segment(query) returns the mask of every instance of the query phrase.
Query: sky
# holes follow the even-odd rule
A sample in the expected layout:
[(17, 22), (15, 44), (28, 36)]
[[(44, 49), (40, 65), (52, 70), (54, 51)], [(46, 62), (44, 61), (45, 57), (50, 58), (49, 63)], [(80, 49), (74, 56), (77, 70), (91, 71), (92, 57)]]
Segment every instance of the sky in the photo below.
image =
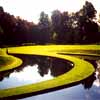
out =
[[(19, 16), (23, 19), (37, 23), (39, 18), (40, 12), (43, 11), (49, 15), (50, 16), (53, 10), (57, 10), (57, 9), (61, 11), (61, 12), (66, 11), (71, 12), (75, 12), (79, 10), (84, 5), (86, 0), (0, 0), (0, 6), (3, 6), (4, 10), (9, 13), (15, 16)], [(100, 12), (100, 0), (87, 0), (91, 2), (92, 2), (92, 3), (95, 7), (98, 12)]]

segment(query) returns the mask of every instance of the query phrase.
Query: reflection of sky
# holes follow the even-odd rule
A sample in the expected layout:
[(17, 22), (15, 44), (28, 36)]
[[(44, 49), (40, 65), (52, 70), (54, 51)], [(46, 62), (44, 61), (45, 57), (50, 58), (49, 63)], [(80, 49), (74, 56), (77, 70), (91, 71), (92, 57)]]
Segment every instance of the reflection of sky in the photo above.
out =
[(85, 100), (100, 100), (100, 87), (95, 86), (93, 85), (91, 89), (86, 91), (87, 95), (86, 93), (87, 96), (87, 99)]
[[(47, 93), (35, 96), (27, 97), (28, 98), (18, 99), (21, 100), (100, 100), (100, 83), (98, 79), (96, 79), (93, 84), (91, 88), (89, 89), (84, 89), (83, 85), (80, 84), (75, 86), (60, 90), (59, 90), (52, 92)], [(30, 66), (25, 67), (20, 73), (18, 72), (14, 72), (11, 74), (10, 74), (9, 78), (10, 76), (10, 80), (7, 78), (3, 78), (5, 79), (1, 82), (0, 83), (0, 89), (6, 88), (14, 86), (16, 86), (16, 83), (18, 87), (20, 85), (34, 83), (46, 80), (49, 78), (50, 79), (53, 77), (51, 76), (50, 75), (50, 70), (49, 72), (46, 76), (45, 74), (44, 77), (42, 77), (38, 74), (40, 73), (37, 73), (38, 69), (37, 70), (38, 65), (37, 64), (32, 67)], [(96, 71), (96, 78), (99, 78), (97, 77), (98, 73)]]
[(27, 84), (40, 82), (43, 81), (54, 78), (50, 75), (50, 70), (47, 75), (44, 75), (44, 77), (41, 77), (38, 72), (38, 67), (37, 69), (38, 65), (37, 64), (35, 65), (32, 67), (33, 66), (28, 66), (24, 68), (21, 72), (14, 72), (10, 74), (9, 78), (4, 78), (2, 82), (0, 82), (0, 89), (9, 88), (10, 87), (19, 86)]
[(93, 84), (94, 85), (97, 87), (100, 87), (100, 81), (99, 77), (100, 73), (99, 70), (100, 72), (100, 60), (98, 60), (96, 61), (97, 65), (97, 68), (95, 73), (96, 79)]
[(87, 89), (86, 91), (82, 85), (78, 85), (76, 86), (75, 86), (68, 88), (52, 92), (48, 93), (35, 96), (29, 97), (22, 99), (18, 99), (21, 100), (100, 100), (100, 86), (99, 88), (95, 86), (94, 86), (90, 89), (89, 90)]
[(59, 90), (57, 91), (44, 94), (31, 97), (23, 99), (21, 100), (85, 100), (84, 94), (85, 96), (85, 91), (83, 87), (81, 86), (83, 85), (76, 85), (78, 86), (74, 86), (66, 89)]
[[(91, 88), (89, 89), (84, 89), (83, 85), (79, 84), (81, 85), (78, 85), (68, 88), (57, 91), (52, 92), (39, 95), (25, 98), (24, 98), (20, 100), (100, 100), (100, 82), (97, 76), (98, 74), (97, 70), (96, 73), (96, 78), (97, 78), (94, 82)], [(97, 67), (100, 67), (100, 62), (98, 62), (97, 65)]]

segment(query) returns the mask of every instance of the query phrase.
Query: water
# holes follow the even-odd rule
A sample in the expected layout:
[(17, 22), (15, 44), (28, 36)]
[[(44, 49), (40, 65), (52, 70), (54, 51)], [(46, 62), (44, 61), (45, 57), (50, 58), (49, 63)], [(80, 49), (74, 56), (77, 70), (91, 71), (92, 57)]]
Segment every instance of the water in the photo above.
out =
[(23, 64), (19, 67), (13, 70), (1, 73), (0, 74), (0, 89), (5, 89), (14, 87), (19, 86), (30, 84), (37, 83), (43, 81), (49, 80), (62, 74), (63, 74), (68, 71), (73, 67), (71, 62), (70, 61), (66, 61), (55, 58), (47, 57), (26, 55), (13, 55), (16, 56), (22, 59), (23, 60)]
[(92, 61), (94, 60), (90, 61), (94, 66), (96, 68), (96, 72), (88, 78), (78, 83), (77, 84), (70, 87), (70, 86), (68, 87), (63, 88), (65, 89), (56, 90), (58, 91), (50, 92), (45, 94), (34, 96), (29, 97), (21, 99), (18, 100), (100, 100), (100, 60), (94, 61), (96, 60)]
[(76, 86), (75, 86), (60, 90), (53, 92), (48, 93), (40, 95), (30, 97), (22, 99), (18, 99), (21, 100), (100, 100), (100, 86), (98, 89), (94, 84), (91, 89), (87, 90), (89, 89), (85, 90), (84, 88), (81, 84)]
[(38, 65), (36, 64), (32, 66), (26, 66), (26, 67), (22, 69), (23, 70), (19, 72), (15, 71), (10, 74), (9, 77), (4, 77), (2, 81), (0, 83), (0, 89), (4, 89), (13, 87), (18, 86), (27, 85), (28, 84), (35, 83), (43, 81), (54, 78), (50, 75), (50, 71), (49, 69), (48, 74), (43, 77), (40, 76), (38, 72)]
[[(73, 68), (73, 64), (69, 61), (67, 61), (55, 58), (39, 56), (35, 56), (21, 55), (13, 55), (22, 59), (24, 63), (19, 68), (12, 70), (8, 72), (0, 73), (0, 89), (8, 88), (12, 87), (19, 86), (32, 83), (35, 83), (51, 79), (60, 75), (70, 70)], [(27, 94), (27, 97), (20, 98), (16, 98), (16, 99), (21, 100), (99, 100), (100, 96), (100, 60), (88, 60), (89, 62), (93, 64), (96, 70), (91, 76), (84, 80), (68, 86), (65, 86), (55, 89), (55, 91), (49, 91), (48, 93), (35, 95), (31, 94), (29, 97)]]

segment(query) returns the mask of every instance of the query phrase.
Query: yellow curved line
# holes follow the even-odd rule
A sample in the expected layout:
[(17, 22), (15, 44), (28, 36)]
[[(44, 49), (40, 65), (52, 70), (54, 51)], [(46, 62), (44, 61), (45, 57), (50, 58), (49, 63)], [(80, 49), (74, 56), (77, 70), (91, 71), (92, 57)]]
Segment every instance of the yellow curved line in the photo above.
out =
[[(38, 55), (47, 56), (56, 57), (58, 58), (72, 61), (74, 64), (74, 68), (68, 72), (55, 78), (51, 80), (46, 81), (35, 84), (31, 84), (17, 87), (13, 88), (6, 89), (2, 90), (0, 90), (0, 98), (11, 96), (24, 94), (29, 93), (35, 92), (43, 90), (52, 88), (64, 85), (70, 84), (70, 83), (79, 81), (84, 79), (90, 75), (94, 72), (94, 68), (93, 68), (92, 64), (89, 63), (81, 59), (66, 55), (56, 54), (60, 52), (58, 51), (63, 49), (58, 46), (53, 47), (55, 48), (51, 48), (51, 46), (28, 46), (26, 47), (21, 47), (9, 48), (8, 51), (9, 53), (26, 54), (31, 54)], [(64, 49), (65, 51), (66, 49), (66, 48)], [(88, 71), (87, 69), (88, 67)]]
[(5, 64), (1, 66), (0, 67), (0, 72), (9, 70), (17, 67), (21, 65), (22, 64), (22, 60), (16, 57), (9, 55), (5, 54), (7, 55), (0, 55), (0, 57), (3, 57), (7, 59), (8, 57), (9, 61), (8, 60), (6, 66)]

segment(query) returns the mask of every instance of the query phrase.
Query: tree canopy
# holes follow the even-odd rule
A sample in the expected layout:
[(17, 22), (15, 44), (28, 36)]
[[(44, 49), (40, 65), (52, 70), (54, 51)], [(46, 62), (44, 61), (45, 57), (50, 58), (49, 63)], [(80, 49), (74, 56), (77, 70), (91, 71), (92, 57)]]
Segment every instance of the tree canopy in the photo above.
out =
[(67, 11), (62, 12), (58, 10), (54, 10), (52, 13), (51, 18), (49, 18), (48, 14), (46, 14), (43, 10), (40, 14), (40, 16), (38, 24), (34, 24), (34, 22), (29, 22), (26, 20), (22, 19), (19, 17), (14, 17), (14, 15), (12, 15), (4, 11), (3, 7), (0, 7), (0, 45), (20, 45), (29, 43), (40, 44), (56, 43), (57, 44), (77, 44), (75, 43), (81, 44), (100, 43), (100, 34), (99, 29), (100, 31), (99, 25), (95, 19), (96, 19), (96, 14), (97, 12), (95, 8), (91, 2), (86, 1), (82, 8), (78, 11), (73, 13), (70, 13)]

